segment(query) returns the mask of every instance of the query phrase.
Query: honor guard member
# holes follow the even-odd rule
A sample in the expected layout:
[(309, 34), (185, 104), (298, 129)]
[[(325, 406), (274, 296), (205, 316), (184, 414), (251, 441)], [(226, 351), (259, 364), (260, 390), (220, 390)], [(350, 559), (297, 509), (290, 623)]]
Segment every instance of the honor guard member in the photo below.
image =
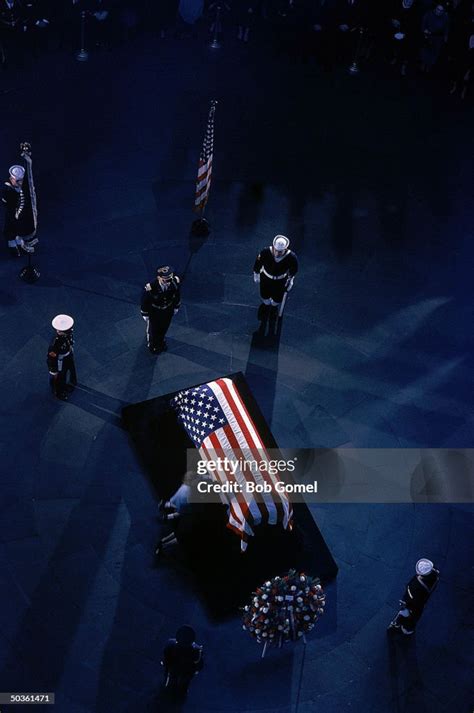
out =
[(174, 273), (174, 269), (170, 266), (157, 267), (157, 275), (156, 279), (145, 285), (141, 303), (141, 312), (146, 324), (147, 345), (152, 354), (157, 354), (167, 349), (165, 336), (174, 314), (178, 311), (181, 303), (180, 296), (180, 280)]
[(178, 693), (182, 695), (186, 695), (192, 678), (201, 671), (203, 667), (203, 647), (199, 645), (195, 642), (195, 633), (192, 627), (188, 626), (181, 626), (176, 633), (175, 638), (169, 640), (163, 651), (163, 657), (161, 662), (164, 667), (165, 679), (165, 686), (172, 688)]
[(434, 566), (433, 561), (422, 557), (416, 564), (416, 573), (407, 585), (403, 598), (400, 602), (401, 607), (398, 613), (387, 629), (390, 630), (398, 630), (405, 635), (409, 635), (413, 634), (427, 602), (438, 583), (439, 579), (439, 572)]
[[(12, 165), (9, 170), (9, 179), (4, 184), (2, 196), (2, 201), (5, 207), (4, 235), (11, 255), (15, 257), (20, 256), (20, 247), (26, 252), (34, 252), (34, 246), (39, 242), (35, 235), (36, 230), (33, 213), (32, 200), (28, 178), (28, 174), (22, 165)], [(31, 157), (23, 154), (30, 168)]]
[(254, 266), (254, 281), (260, 284), (260, 294), (263, 303), (259, 310), (259, 317), (263, 318), (272, 313), (275, 317), (286, 293), (292, 289), (295, 276), (298, 270), (298, 261), (295, 253), (289, 249), (290, 240), (282, 235), (276, 235), (271, 245), (261, 250), (256, 259)]
[(56, 330), (56, 334), (48, 350), (47, 362), (50, 376), (50, 383), (53, 394), (58, 398), (62, 400), (67, 400), (69, 394), (77, 383), (77, 376), (75, 367), (73, 345), (73, 328), (74, 322), (73, 318), (68, 315), (61, 314), (56, 316), (52, 321), (52, 326)]

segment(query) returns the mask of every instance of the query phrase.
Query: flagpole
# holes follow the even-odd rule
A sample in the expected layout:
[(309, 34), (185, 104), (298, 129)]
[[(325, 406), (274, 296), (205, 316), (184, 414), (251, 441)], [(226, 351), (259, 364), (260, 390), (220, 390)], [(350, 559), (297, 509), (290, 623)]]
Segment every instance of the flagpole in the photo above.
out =
[[(204, 140), (203, 148), (200, 155), (200, 159), (196, 192), (195, 207), (199, 213), (199, 218), (193, 221), (191, 228), (191, 235), (198, 237), (207, 237), (210, 232), (210, 226), (208, 220), (204, 217), (204, 213), (207, 202), (211, 179), (212, 167), (213, 143), (214, 121), (214, 114), (217, 101), (212, 99), (208, 116), (208, 120)], [(201, 169), (203, 165), (205, 167), (203, 172), (205, 176), (206, 186), (202, 201), (199, 200), (201, 197), (198, 190), (201, 175)], [(209, 169), (209, 163), (211, 168)]]
[(208, 220), (204, 216), (204, 207), (200, 209), (200, 214), (198, 218), (193, 221), (191, 228), (191, 232), (193, 236), (200, 237), (207, 237), (210, 232), (210, 226)]

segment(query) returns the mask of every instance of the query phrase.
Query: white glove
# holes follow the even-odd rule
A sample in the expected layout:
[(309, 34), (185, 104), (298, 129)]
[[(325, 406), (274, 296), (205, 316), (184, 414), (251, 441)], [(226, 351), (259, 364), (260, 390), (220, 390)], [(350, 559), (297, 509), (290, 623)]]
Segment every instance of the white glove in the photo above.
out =
[(260, 274), (255, 272), (254, 273), (254, 281), (255, 283), (259, 283), (260, 281)]
[(287, 281), (286, 286), (286, 291), (288, 292), (293, 288), (294, 282), (294, 277), (292, 277)]

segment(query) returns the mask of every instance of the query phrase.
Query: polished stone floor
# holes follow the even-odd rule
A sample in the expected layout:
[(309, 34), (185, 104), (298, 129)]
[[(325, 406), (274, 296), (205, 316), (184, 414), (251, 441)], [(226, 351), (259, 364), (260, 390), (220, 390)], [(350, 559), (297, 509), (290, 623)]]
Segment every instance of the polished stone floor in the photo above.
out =
[[(153, 569), (156, 504), (119, 420), (121, 406), (242, 370), (281, 447), (468, 447), (472, 445), (472, 224), (472, 113), (435, 86), (411, 76), (405, 84), (385, 67), (367, 68), (357, 77), (275, 58), (263, 41), (249, 48), (229, 39), (215, 56), (200, 37), (161, 43), (149, 37), (109, 52), (96, 52), (82, 65), (64, 51), (43, 56), (23, 70), (3, 73), (0, 95), (2, 117), (1, 154), (5, 169), (16, 160), (19, 140), (32, 141), (40, 212), (39, 282), (32, 287), (17, 280), (19, 266), (4, 253), (0, 265), (0, 399), (2, 476), (0, 528), (0, 690), (55, 690), (58, 713), (108, 713), (179, 710), (197, 713), (334, 713), (468, 713), (472, 699), (472, 507), (465, 505), (311, 505), (314, 516), (340, 568), (337, 581), (328, 587), (326, 614), (306, 645), (269, 653), (262, 661), (257, 646), (243, 634), (238, 619), (211, 621), (186, 570), (170, 562)], [(300, 258), (300, 274), (288, 301), (279, 347), (266, 348), (254, 338), (258, 298), (251, 274), (256, 252), (280, 232), (288, 235)], [(138, 305), (141, 289), (159, 263), (172, 263), (183, 277), (183, 307), (169, 331), (169, 351), (157, 358), (147, 353)], [(207, 663), (184, 704), (175, 705), (162, 696), (159, 660), (163, 643), (184, 620), (194, 625), (207, 651)], [(385, 631), (418, 556), (432, 556), (441, 570), (441, 581), (412, 640), (388, 642)], [(68, 403), (54, 402), (49, 395), (45, 360), (52, 317), (61, 311), (75, 316), (80, 387)], [(217, 97), (214, 178), (208, 212), (213, 231), (205, 241), (190, 238), (195, 171), (210, 98)]]

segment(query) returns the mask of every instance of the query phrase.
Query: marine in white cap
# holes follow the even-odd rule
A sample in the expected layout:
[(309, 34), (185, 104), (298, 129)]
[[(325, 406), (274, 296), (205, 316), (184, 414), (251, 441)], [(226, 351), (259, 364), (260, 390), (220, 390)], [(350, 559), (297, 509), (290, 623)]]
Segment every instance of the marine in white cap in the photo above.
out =
[(74, 321), (71, 316), (64, 314), (58, 314), (52, 321), (52, 326), (56, 331), (54, 338), (49, 346), (47, 358), (47, 362), (50, 378), (50, 386), (55, 397), (66, 401), (77, 383), (77, 376), (74, 358), (74, 342), (73, 331)]
[(407, 585), (402, 600), (400, 600), (401, 608), (389, 626), (388, 630), (398, 630), (405, 635), (409, 635), (413, 634), (427, 602), (435, 588), (439, 580), (439, 571), (434, 567), (434, 563), (430, 560), (426, 558), (420, 558), (415, 565), (415, 574)]
[(275, 236), (271, 245), (262, 249), (257, 256), (254, 266), (254, 281), (260, 284), (260, 293), (262, 304), (259, 310), (259, 315), (263, 320), (276, 319), (279, 308), (287, 293), (292, 289), (298, 269), (298, 261), (295, 253), (289, 249), (290, 241), (286, 236), (280, 234)]

